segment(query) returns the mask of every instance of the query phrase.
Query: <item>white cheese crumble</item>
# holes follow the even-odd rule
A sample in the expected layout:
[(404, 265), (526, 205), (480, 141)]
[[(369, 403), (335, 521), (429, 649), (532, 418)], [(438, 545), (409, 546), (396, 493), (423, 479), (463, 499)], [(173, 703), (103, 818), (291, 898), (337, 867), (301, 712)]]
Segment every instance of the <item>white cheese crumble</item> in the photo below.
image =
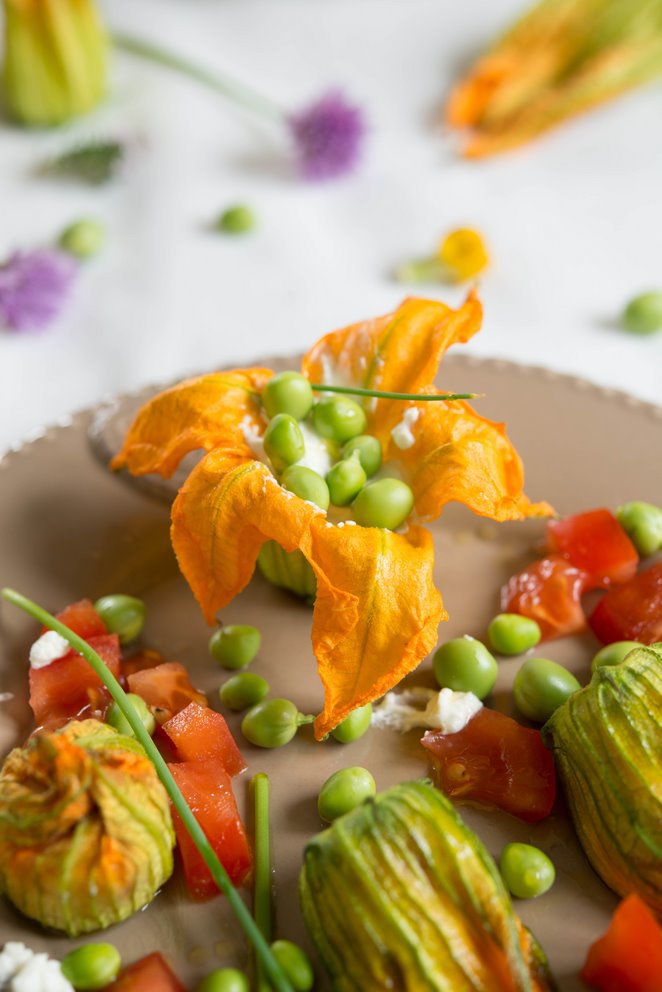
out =
[(455, 733), (463, 729), (471, 719), (482, 707), (482, 702), (471, 692), (457, 692), (447, 688), (437, 691), (420, 687), (414, 687), (398, 693), (389, 692), (373, 710), (371, 725), (380, 728), (390, 727), (404, 732), (417, 727), (440, 730), (444, 733)]
[(263, 436), (260, 432), (258, 427), (250, 418), (246, 417), (240, 424), (244, 438), (247, 444), (257, 459), (271, 468), (271, 463), (264, 449)]
[(70, 645), (61, 635), (54, 631), (47, 631), (33, 644), (30, 650), (29, 657), (30, 664), (32, 668), (39, 669), (48, 666), (54, 661), (62, 657), (68, 653), (70, 649)]
[(318, 473), (324, 479), (333, 465), (333, 460), (327, 442), (316, 433), (313, 429), (303, 422), (298, 422), (304, 439), (305, 453), (303, 457), (294, 464), (306, 467)]
[(416, 439), (411, 429), (414, 424), (418, 421), (420, 413), (417, 407), (410, 407), (404, 411), (402, 418), (396, 426), (392, 429), (391, 434), (393, 441), (400, 450), (405, 450), (412, 447)]
[(9, 992), (74, 992), (73, 985), (63, 976), (59, 961), (50, 958), (44, 953), (35, 953), (21, 942), (7, 942), (0, 954), (0, 989), (5, 989)]

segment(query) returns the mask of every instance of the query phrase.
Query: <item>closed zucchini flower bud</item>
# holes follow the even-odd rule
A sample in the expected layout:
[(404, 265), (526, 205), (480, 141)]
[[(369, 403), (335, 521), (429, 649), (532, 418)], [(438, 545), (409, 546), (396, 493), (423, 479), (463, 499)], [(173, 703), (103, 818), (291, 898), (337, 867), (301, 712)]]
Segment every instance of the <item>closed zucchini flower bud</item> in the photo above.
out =
[(5, 103), (10, 114), (20, 123), (33, 126), (50, 126), (60, 124), (77, 115), (87, 112), (99, 102), (105, 92), (107, 68), (107, 40), (92, 0), (4, 0), (5, 24), (5, 58), (2, 76)]

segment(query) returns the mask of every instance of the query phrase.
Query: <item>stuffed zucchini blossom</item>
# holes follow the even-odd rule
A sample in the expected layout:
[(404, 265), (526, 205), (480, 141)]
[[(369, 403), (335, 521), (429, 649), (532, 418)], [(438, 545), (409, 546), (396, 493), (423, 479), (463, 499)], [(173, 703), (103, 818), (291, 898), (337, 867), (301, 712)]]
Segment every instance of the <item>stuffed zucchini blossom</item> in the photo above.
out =
[[(206, 453), (189, 476), (173, 504), (171, 538), (179, 564), (209, 623), (249, 583), (262, 547), (268, 541), (305, 558), (314, 573), (316, 590), (312, 624), (312, 643), (325, 693), (324, 709), (315, 722), (316, 737), (323, 738), (355, 708), (382, 696), (416, 667), (436, 644), (438, 623), (448, 617), (433, 579), (434, 548), (431, 533), (417, 521), (436, 518), (449, 501), (460, 501), (480, 515), (503, 521), (551, 513), (547, 503), (532, 504), (523, 493), (523, 467), (502, 426), (480, 416), (465, 402), (400, 401), (381, 397), (362, 401), (368, 431), (381, 442), (384, 460), (380, 473), (404, 479), (413, 493), (413, 513), (398, 531), (357, 524), (293, 494), (282, 486), (259, 446), (269, 423), (260, 395), (274, 373), (265, 367), (210, 374), (183, 382), (151, 399), (139, 412), (113, 465), (137, 475), (155, 473), (170, 477), (185, 454), (202, 448)], [(473, 294), (458, 311), (425, 299), (408, 299), (393, 313), (333, 332), (320, 339), (303, 358), (302, 373), (312, 383), (421, 394), (438, 393), (433, 384), (441, 359), (450, 344), (467, 342), (480, 328), (483, 310)], [(409, 431), (403, 444), (402, 423)]]

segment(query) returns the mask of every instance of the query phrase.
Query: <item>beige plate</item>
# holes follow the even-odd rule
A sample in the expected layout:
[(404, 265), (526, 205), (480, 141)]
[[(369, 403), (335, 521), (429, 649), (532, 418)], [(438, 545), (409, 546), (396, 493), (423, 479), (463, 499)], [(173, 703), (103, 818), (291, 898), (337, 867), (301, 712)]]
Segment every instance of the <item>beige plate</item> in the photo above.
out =
[[(214, 701), (224, 676), (207, 653), (208, 631), (168, 547), (168, 507), (109, 473), (90, 448), (88, 430), (92, 416), (88, 411), (5, 457), (0, 463), (0, 584), (13, 586), (53, 610), (81, 597), (121, 591), (145, 598), (148, 608), (145, 642), (189, 666), (195, 683)], [(659, 503), (662, 410), (577, 380), (503, 362), (459, 356), (444, 361), (443, 388), (487, 393), (478, 403), (481, 413), (505, 420), (527, 466), (527, 494), (550, 500), (562, 514), (637, 498)], [(250, 773), (235, 782), (238, 801), (245, 810), (249, 775), (264, 769), (273, 782), (273, 827), (278, 936), (306, 942), (297, 899), (297, 877), (304, 843), (321, 826), (316, 814), (316, 793), (329, 774), (346, 765), (364, 765), (374, 773), (379, 789), (426, 774), (426, 759), (415, 731), (406, 736), (375, 730), (353, 745), (315, 744), (307, 727), (297, 740), (281, 751), (267, 752), (244, 745)], [(541, 899), (518, 904), (518, 910), (544, 946), (562, 990), (582, 989), (576, 975), (589, 944), (604, 930), (616, 901), (587, 864), (562, 808), (534, 827), (503, 814), (464, 807), (463, 814), (495, 856), (507, 841), (531, 841), (548, 851), (557, 866), (558, 879), (552, 891)], [(453, 506), (434, 527), (437, 550), (437, 581), (452, 619), (440, 631), (444, 639), (467, 632), (480, 638), (497, 607), (500, 583), (531, 559), (544, 527), (542, 523), (496, 525)], [(246, 965), (247, 947), (222, 898), (200, 905), (189, 902), (177, 875), (146, 910), (103, 936), (117, 944), (127, 963), (156, 948), (169, 954), (181, 978), (191, 985), (210, 969), (225, 964)], [(322, 699), (309, 639), (310, 610), (257, 577), (224, 613), (223, 621), (258, 624), (264, 644), (254, 669), (267, 677), (275, 694), (295, 699), (303, 711), (318, 712)], [(36, 627), (18, 611), (3, 604), (0, 614), (0, 692), (14, 692), (14, 698), (0, 704), (0, 753), (22, 740), (30, 729), (25, 658)], [(43, 931), (0, 901), (0, 940), (20, 939), (59, 958), (73, 943)], [(585, 682), (596, 645), (589, 634), (544, 646), (544, 654), (568, 665)], [(118, 410), (105, 409), (96, 447), (121, 435), (126, 402)], [(509, 709), (509, 687), (520, 660), (503, 660), (493, 705)], [(428, 660), (413, 681), (432, 686)], [(230, 727), (239, 735), (239, 717), (229, 716)]]

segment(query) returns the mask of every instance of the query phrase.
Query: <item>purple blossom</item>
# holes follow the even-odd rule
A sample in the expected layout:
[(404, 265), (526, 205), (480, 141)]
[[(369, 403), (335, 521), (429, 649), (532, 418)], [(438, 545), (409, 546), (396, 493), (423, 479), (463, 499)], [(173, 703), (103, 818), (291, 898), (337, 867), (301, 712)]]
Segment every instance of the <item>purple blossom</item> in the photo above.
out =
[(310, 180), (323, 180), (338, 177), (351, 171), (357, 163), (360, 155), (365, 129), (363, 114), (360, 108), (348, 102), (340, 91), (333, 91), (326, 94), (307, 107), (289, 116), (287, 120), (295, 145), (299, 170), (304, 178)]
[(69, 294), (78, 266), (74, 259), (62, 252), (54, 249), (45, 248), (13, 253), (0, 268), (0, 323), (15, 331), (37, 330), (45, 328), (57, 317)]

